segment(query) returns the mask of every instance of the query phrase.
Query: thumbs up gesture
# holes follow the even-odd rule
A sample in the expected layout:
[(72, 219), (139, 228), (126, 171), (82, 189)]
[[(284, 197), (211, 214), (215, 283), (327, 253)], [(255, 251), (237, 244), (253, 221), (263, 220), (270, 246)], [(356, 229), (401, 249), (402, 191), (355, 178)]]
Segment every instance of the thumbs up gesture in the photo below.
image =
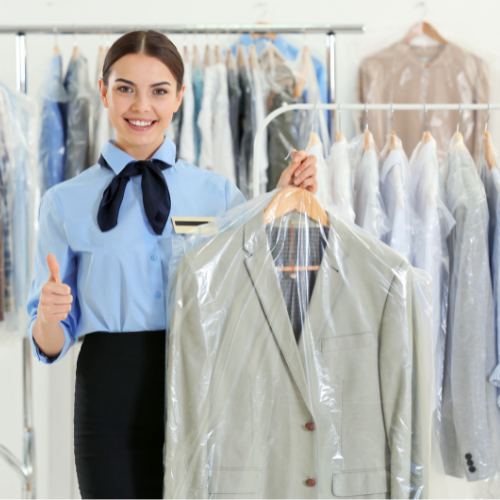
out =
[(48, 253), (47, 262), (50, 273), (48, 280), (42, 287), (41, 291), (41, 295), (38, 307), (38, 317), (43, 324), (56, 323), (67, 318), (68, 314), (72, 308), (73, 297), (71, 294), (71, 288), (67, 285), (62, 283), (59, 271), (59, 265), (54, 255)]

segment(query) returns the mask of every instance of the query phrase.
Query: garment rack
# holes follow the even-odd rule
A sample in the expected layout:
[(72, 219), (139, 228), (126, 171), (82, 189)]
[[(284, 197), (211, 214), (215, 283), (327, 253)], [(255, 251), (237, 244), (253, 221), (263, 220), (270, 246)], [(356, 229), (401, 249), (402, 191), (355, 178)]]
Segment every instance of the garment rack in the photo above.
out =
[(400, 110), (411, 111), (452, 110), (479, 110), (492, 111), (500, 109), (500, 104), (427, 104), (395, 104), (391, 103), (375, 104), (351, 104), (334, 103), (321, 105), (307, 104), (295, 104), (289, 105), (285, 104), (279, 108), (268, 114), (258, 129), (255, 136), (253, 151), (253, 196), (256, 197), (260, 194), (259, 186), (260, 178), (260, 173), (259, 166), (261, 161), (261, 157), (259, 145), (262, 137), (269, 123), (278, 116), (286, 112), (297, 110), (324, 110), (341, 112), (345, 110), (354, 111), (366, 111), (375, 110), (396, 111)]
[[(245, 33), (256, 34), (324, 34), (326, 38), (327, 82), (328, 102), (335, 102), (336, 96), (336, 35), (362, 33), (366, 30), (363, 25), (257, 24), (231, 24), (225, 25), (187, 24), (185, 25), (151, 25), (147, 26), (133, 25), (116, 25), (80, 26), (76, 25), (46, 26), (0, 26), (0, 34), (14, 34), (16, 43), (16, 89), (20, 92), (27, 93), (27, 65), (26, 38), (27, 34), (49, 35), (70, 34), (84, 35), (91, 34), (122, 34), (136, 30), (152, 29), (168, 34), (214, 34), (241, 34)], [(0, 455), (22, 477), (22, 498), (36, 498), (35, 481), (34, 442), (32, 397), (32, 358), (29, 338), (23, 338), (23, 420), (24, 424), (23, 441), (23, 461), (18, 460), (14, 454), (4, 446), (0, 445)], [(330, 112), (329, 125), (333, 131), (333, 114)]]

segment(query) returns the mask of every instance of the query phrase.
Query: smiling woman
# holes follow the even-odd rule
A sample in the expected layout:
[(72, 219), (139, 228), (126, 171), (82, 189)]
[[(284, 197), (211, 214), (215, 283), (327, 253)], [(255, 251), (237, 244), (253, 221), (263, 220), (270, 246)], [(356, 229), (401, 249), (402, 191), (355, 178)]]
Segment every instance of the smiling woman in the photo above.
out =
[[(213, 172), (201, 169), (177, 158), (175, 145), (164, 134), (183, 100), (183, 62), (176, 48), (166, 36), (153, 31), (135, 31), (127, 34), (115, 42), (107, 54), (99, 86), (102, 101), (116, 130), (116, 140), (105, 143), (98, 163), (81, 174), (48, 190), (41, 200), (33, 282), (28, 301), (28, 312), (31, 318), (29, 329), (34, 354), (46, 364), (60, 360), (79, 337), (85, 337), (77, 364), (74, 420), (76, 468), (82, 498), (161, 498), (164, 478), (163, 458), (164, 442), (166, 314), (165, 299), (173, 238), (177, 238), (171, 217), (216, 217), (245, 201), (241, 192), (227, 179)], [(316, 193), (317, 189), (315, 158), (302, 151), (296, 153), (289, 167), (282, 173), (278, 188), (293, 184)]]
[(180, 107), (184, 90), (183, 79), (184, 69), (182, 59), (175, 46), (164, 36), (154, 31), (148, 31), (139, 36), (127, 35), (118, 40), (109, 51), (105, 59), (102, 78), (99, 83), (101, 96), (104, 106), (109, 109), (110, 119), (117, 132), (116, 146), (128, 153), (136, 159), (145, 160), (162, 144), (165, 131), (171, 122), (173, 115)]

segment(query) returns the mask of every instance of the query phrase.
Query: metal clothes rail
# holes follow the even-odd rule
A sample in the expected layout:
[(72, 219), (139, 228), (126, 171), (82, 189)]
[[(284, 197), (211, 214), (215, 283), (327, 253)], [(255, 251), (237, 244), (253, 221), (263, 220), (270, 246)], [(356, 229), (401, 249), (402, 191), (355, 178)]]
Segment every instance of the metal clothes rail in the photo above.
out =
[[(366, 28), (362, 25), (339, 25), (247, 24), (214, 25), (196, 24), (184, 25), (110, 25), (88, 26), (69, 25), (61, 26), (0, 26), (0, 34), (16, 34), (16, 87), (19, 92), (27, 93), (27, 67), (26, 34), (41, 34), (45, 35), (74, 34), (82, 35), (93, 34), (121, 34), (136, 30), (153, 29), (168, 34), (241, 34), (245, 33), (258, 34), (326, 34), (328, 93), (328, 102), (335, 102), (336, 96), (336, 34), (344, 34), (363, 33)], [(22, 498), (36, 498), (35, 483), (34, 442), (32, 397), (32, 361), (30, 339), (23, 338), (23, 407), (24, 421), (23, 444), (23, 461), (18, 460), (12, 452), (0, 444), (0, 457), (4, 458), (20, 475), (23, 481)], [(330, 113), (330, 125), (332, 130), (333, 114)]]
[(341, 112), (345, 110), (354, 111), (386, 110), (386, 111), (409, 110), (418, 111), (441, 110), (483, 110), (492, 111), (500, 109), (500, 104), (414, 104), (395, 104), (391, 103), (377, 104), (339, 104), (323, 104), (319, 105), (307, 104), (302, 104), (284, 105), (270, 113), (264, 120), (258, 129), (255, 137), (253, 153), (253, 196), (255, 197), (259, 195), (260, 172), (259, 167), (261, 161), (259, 145), (269, 123), (278, 116), (284, 113), (295, 110), (313, 110), (317, 109)]

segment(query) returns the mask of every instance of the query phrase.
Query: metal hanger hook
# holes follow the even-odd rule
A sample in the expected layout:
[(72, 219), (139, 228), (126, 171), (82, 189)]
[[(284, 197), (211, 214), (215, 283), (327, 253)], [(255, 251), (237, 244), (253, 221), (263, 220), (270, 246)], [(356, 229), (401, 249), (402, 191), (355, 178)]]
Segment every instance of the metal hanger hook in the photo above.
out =
[(487, 132), (488, 128), (489, 118), (490, 120), (491, 109), (491, 105), (492, 104), (488, 103), (488, 114), (487, 119), (485, 125), (485, 132)]
[(369, 103), (365, 102), (365, 131), (368, 131), (368, 104)]
[(394, 129), (394, 107), (392, 101), (390, 105), (391, 117), (391, 131), (395, 130)]
[(76, 32), (74, 33), (73, 34), (74, 47), (78, 47), (78, 41)]
[(424, 132), (427, 131), (428, 131), (428, 111), (426, 103), (424, 103)]
[(55, 27), (53, 28), (54, 36), (54, 46), (58, 47), (58, 38), (57, 27)]
[(342, 130), (342, 128), (341, 123), (342, 125), (341, 116), (342, 118), (341, 111), (341, 104), (338, 104), (338, 129), (340, 133)]
[(459, 106), (459, 117), (458, 119), (456, 132), (458, 133), (459, 132), (460, 122), (462, 114), (462, 103), (460, 103)]

